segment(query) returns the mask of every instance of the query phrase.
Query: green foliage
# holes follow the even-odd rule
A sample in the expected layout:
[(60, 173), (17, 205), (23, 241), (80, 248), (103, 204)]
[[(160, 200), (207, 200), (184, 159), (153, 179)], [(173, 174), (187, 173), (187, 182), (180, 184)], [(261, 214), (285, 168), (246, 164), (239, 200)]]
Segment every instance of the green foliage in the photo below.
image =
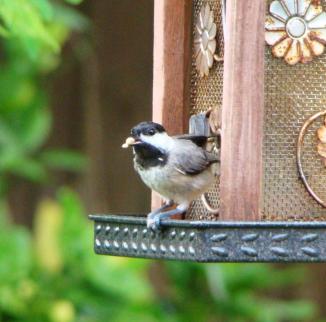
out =
[[(35, 321), (50, 322), (94, 322), (111, 321), (115, 322), (134, 321), (160, 321), (164, 322), (185, 321), (258, 322), (307, 321), (315, 317), (315, 308), (311, 303), (301, 300), (288, 302), (271, 298), (268, 293), (281, 287), (293, 285), (301, 279), (303, 272), (296, 269), (277, 270), (268, 265), (256, 264), (241, 265), (231, 264), (220, 265), (214, 264), (197, 264), (174, 262), (158, 263), (154, 267), (152, 261), (99, 256), (94, 254), (91, 243), (93, 232), (92, 225), (87, 218), (77, 195), (68, 189), (60, 189), (57, 201), (49, 200), (43, 201), (37, 211), (33, 234), (22, 228), (8, 224), (0, 225), (0, 321), (29, 322)], [(147, 276), (150, 269), (161, 286), (154, 287)], [(158, 289), (166, 290), (159, 293)]]
[[(54, 1), (46, 0), (0, 0), (0, 35), (10, 38), (27, 51), (31, 57), (36, 58), (46, 50), (58, 53), (63, 41), (62, 32), (63, 34), (68, 31), (62, 28), (61, 37), (54, 31), (58, 29), (55, 20), (55, 11), (56, 7)], [(66, 0), (67, 3), (74, 4), (78, 4), (82, 2), (81, 0)]]
[(79, 4), (84, 0), (65, 0), (69, 3), (75, 5)]
[[(131, 262), (118, 258), (109, 258), (97, 256), (93, 253), (91, 241), (93, 231), (90, 223), (87, 219), (77, 196), (69, 190), (65, 189), (58, 193), (58, 202), (45, 201), (38, 210), (33, 236), (25, 229), (10, 225), (0, 226), (0, 321), (51, 321), (56, 322), (80, 321), (95, 322), (111, 320), (118, 321), (125, 321), (122, 316), (128, 315), (143, 316), (153, 321), (151, 308), (154, 304), (154, 298), (152, 288), (146, 278), (146, 269), (150, 263), (143, 261), (135, 261)], [(58, 258), (53, 261), (53, 256)]]
[[(85, 160), (79, 153), (65, 150), (57, 151), (45, 151), (43, 147), (50, 133), (52, 120), (48, 96), (43, 84), (47, 75), (57, 67), (60, 61), (59, 50), (67, 39), (72, 29), (80, 30), (87, 27), (86, 20), (73, 9), (63, 4), (47, 0), (0, 0), (0, 34), (4, 36), (0, 44), (4, 53), (3, 57), (0, 63), (0, 197), (4, 197), (7, 192), (11, 174), (39, 183), (45, 183), (49, 178), (49, 168), (78, 171), (85, 167)], [(75, 1), (76, 4), (81, 1)]]
[[(313, 305), (305, 301), (299, 301), (287, 302), (270, 298), (263, 293), (295, 284), (302, 280), (303, 272), (295, 268), (290, 268), (282, 271), (274, 269), (271, 265), (261, 264), (221, 264), (223, 265), (209, 264), (204, 267), (197, 265), (193, 265), (192, 270), (186, 275), (177, 264), (170, 264), (169, 267), (174, 284), (181, 280), (185, 288), (180, 289), (181, 293), (176, 295), (180, 302), (180, 306), (185, 302), (190, 307), (185, 310), (190, 313), (185, 320), (192, 321), (196, 320), (191, 318), (195, 314), (194, 310), (198, 310), (207, 314), (207, 319), (213, 316), (219, 317), (219, 321), (237, 321), (266, 322), (289, 321), (302, 321), (311, 318), (314, 314), (315, 309)], [(196, 301), (196, 306), (193, 305), (195, 298), (203, 298), (201, 302)], [(183, 292), (187, 289), (187, 285), (192, 285), (190, 292)], [(210, 294), (209, 298), (206, 294)]]
[(4, 36), (9, 36), (15, 38), (33, 54), (43, 45), (56, 52), (59, 52), (59, 43), (54, 38), (46, 27), (45, 22), (50, 20), (53, 15), (51, 4), (46, 0), (41, 1), (33, 0), (35, 1), (25, 0), (0, 0), (0, 15), (2, 22), (1, 28)]

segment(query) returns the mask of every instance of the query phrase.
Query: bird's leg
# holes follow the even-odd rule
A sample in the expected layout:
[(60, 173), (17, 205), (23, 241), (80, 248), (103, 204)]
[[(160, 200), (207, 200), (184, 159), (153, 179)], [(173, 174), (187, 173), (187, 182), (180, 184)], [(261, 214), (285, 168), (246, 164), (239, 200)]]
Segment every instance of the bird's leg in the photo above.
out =
[(166, 209), (170, 207), (174, 204), (173, 200), (168, 200), (164, 205), (157, 209), (149, 213), (147, 217), (148, 221), (151, 218), (155, 217), (156, 214), (160, 213)]
[(182, 205), (180, 205), (174, 209), (164, 212), (156, 212), (156, 213), (152, 215), (150, 214), (147, 219), (147, 227), (153, 229), (151, 230), (156, 230), (160, 228), (160, 224), (162, 219), (168, 218), (174, 215), (183, 214), (187, 210), (188, 206)]

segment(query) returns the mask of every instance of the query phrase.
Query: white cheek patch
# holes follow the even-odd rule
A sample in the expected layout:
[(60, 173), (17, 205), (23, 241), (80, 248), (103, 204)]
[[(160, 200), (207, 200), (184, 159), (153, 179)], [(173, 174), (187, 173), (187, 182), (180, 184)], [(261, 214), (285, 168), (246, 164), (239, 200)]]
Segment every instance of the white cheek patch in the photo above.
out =
[(170, 150), (173, 146), (174, 142), (172, 138), (170, 137), (165, 133), (156, 133), (155, 135), (151, 136), (144, 135), (142, 134), (140, 135), (140, 139), (144, 142), (148, 143), (158, 148), (165, 150)]

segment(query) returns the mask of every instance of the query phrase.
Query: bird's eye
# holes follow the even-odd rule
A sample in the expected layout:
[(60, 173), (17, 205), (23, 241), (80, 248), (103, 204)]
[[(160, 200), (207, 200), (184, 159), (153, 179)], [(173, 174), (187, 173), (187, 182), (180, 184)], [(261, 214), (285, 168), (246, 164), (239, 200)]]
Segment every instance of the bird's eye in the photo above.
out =
[(155, 133), (155, 131), (156, 130), (152, 129), (148, 131), (148, 135), (153, 136)]

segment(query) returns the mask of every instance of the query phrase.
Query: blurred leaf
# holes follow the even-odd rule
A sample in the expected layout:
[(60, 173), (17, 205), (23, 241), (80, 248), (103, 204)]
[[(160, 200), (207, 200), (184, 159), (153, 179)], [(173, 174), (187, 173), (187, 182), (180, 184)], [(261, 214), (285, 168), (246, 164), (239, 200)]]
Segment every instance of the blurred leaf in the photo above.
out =
[[(54, 12), (54, 19), (58, 22), (56, 23), (61, 24), (75, 31), (84, 31), (89, 28), (91, 24), (89, 19), (85, 16), (83, 15), (79, 12), (68, 6), (60, 4), (61, 3), (55, 3), (53, 4)], [(82, 2), (82, 0), (79, 1)]]
[(52, 168), (79, 172), (86, 168), (86, 158), (80, 153), (69, 150), (48, 150), (41, 153), (40, 158), (44, 164)]
[(11, 316), (25, 316), (28, 309), (28, 306), (26, 302), (26, 293), (22, 289), (23, 284), (27, 281), (32, 268), (32, 251), (30, 234), (26, 229), (12, 226), (8, 224), (0, 227), (0, 291), (0, 312), (8, 314)]
[(64, 0), (68, 3), (71, 4), (76, 5), (80, 4), (83, 0)]
[(51, 20), (53, 17), (53, 8), (49, 0), (30, 0), (30, 2), (39, 12), (41, 17), (43, 17), (45, 21), (51, 21)]
[[(285, 271), (279, 270), (273, 270), (272, 266), (265, 264), (226, 264), (220, 267), (221, 271), (222, 269), (223, 278), (228, 287), (232, 292), (235, 291), (245, 290), (251, 288), (263, 289), (270, 288), (276, 288), (280, 285), (293, 284), (300, 280), (303, 276), (301, 271), (297, 268), (289, 268)], [(273, 281), (268, 277), (273, 273)], [(241, 269), (241, 274), (239, 274), (239, 269)]]
[[(4, 199), (5, 197), (6, 196), (7, 196), (9, 188), (9, 185), (7, 177), (4, 175), (0, 175), (0, 199)], [(1, 223), (1, 219), (0, 221)]]
[(27, 107), (33, 105), (31, 104), (37, 96), (37, 87), (33, 79), (28, 76), (26, 70), (22, 70), (22, 68), (19, 64), (14, 63), (13, 65), (2, 67), (2, 72), (0, 75), (0, 111), (6, 115), (11, 112), (16, 112), (18, 113), (23, 110)]
[[(0, 198), (0, 232), (2, 228), (4, 231), (5, 229), (6, 231), (10, 224), (10, 214), (9, 210), (8, 203), (4, 198)], [(0, 180), (0, 184), (1, 182), (3, 180)]]
[(207, 275), (207, 279), (209, 287), (213, 297), (217, 300), (221, 299), (225, 299), (229, 297), (229, 295), (227, 289), (223, 272), (221, 266), (213, 265), (207, 265), (205, 268)]
[(25, 157), (24, 159), (23, 157), (19, 159), (12, 160), (11, 164), (7, 166), (7, 171), (12, 174), (19, 176), (32, 181), (35, 182), (45, 182), (48, 178), (47, 172), (44, 167), (41, 163), (35, 160), (31, 159)]
[(40, 48), (39, 44), (43, 44), (49, 47), (55, 52), (59, 52), (59, 44), (51, 36), (48, 32), (40, 14), (45, 12), (49, 13), (44, 4), (41, 11), (39, 11), (40, 5), (36, 7), (34, 3), (28, 0), (0, 0), (0, 16), (6, 29), (8, 30), (10, 36), (21, 40), (30, 55), (35, 58), (37, 53)]
[(0, 24), (0, 36), (5, 37), (9, 36), (9, 32), (8, 31), (5, 27)]
[(11, 150), (16, 150), (17, 148), (16, 144), (17, 145), (18, 144), (17, 139), (15, 134), (10, 127), (9, 124), (6, 123), (5, 120), (0, 117), (0, 147), (2, 144), (2, 150), (4, 146), (5, 147), (9, 148)]
[(0, 242), (0, 280), (8, 282), (16, 282), (28, 275), (31, 268), (32, 263), (31, 250), (32, 252), (30, 235), (26, 229), (18, 227), (12, 228), (7, 225), (0, 228), (1, 235)]
[(71, 302), (64, 300), (59, 300), (54, 303), (49, 313), (50, 313), (50, 317), (52, 322), (71, 322), (75, 321), (75, 310), (73, 305)]
[(76, 193), (74, 193), (71, 189), (67, 188), (61, 188), (58, 193), (58, 201), (63, 213), (63, 224), (60, 231), (60, 238), (61, 246), (63, 249), (63, 255), (66, 262), (73, 261), (78, 261), (86, 255), (84, 253), (89, 241), (85, 238), (89, 238), (87, 231), (89, 227), (86, 222), (86, 218), (84, 210), (82, 205)]
[(290, 321), (304, 321), (311, 320), (315, 316), (316, 312), (316, 308), (313, 304), (306, 301), (296, 301), (280, 302), (270, 301), (264, 305), (265, 308), (264, 313), (262, 310), (262, 317), (264, 314), (266, 322), (268, 318), (272, 318), (271, 321), (285, 321), (283, 320)]
[(50, 200), (43, 200), (39, 205), (36, 213), (34, 225), (35, 237), (34, 236), (35, 248), (36, 252), (38, 261), (42, 268), (49, 271), (53, 273), (57, 273), (61, 271), (63, 264), (62, 256), (58, 238), (59, 233), (62, 223), (62, 213), (61, 209), (58, 204)]
[(38, 108), (30, 111), (25, 117), (24, 123), (22, 126), (22, 130), (23, 136), (21, 140), (24, 147), (28, 152), (32, 152), (39, 148), (44, 143), (48, 136), (50, 131), (51, 125), (51, 115), (48, 109), (44, 108)]

